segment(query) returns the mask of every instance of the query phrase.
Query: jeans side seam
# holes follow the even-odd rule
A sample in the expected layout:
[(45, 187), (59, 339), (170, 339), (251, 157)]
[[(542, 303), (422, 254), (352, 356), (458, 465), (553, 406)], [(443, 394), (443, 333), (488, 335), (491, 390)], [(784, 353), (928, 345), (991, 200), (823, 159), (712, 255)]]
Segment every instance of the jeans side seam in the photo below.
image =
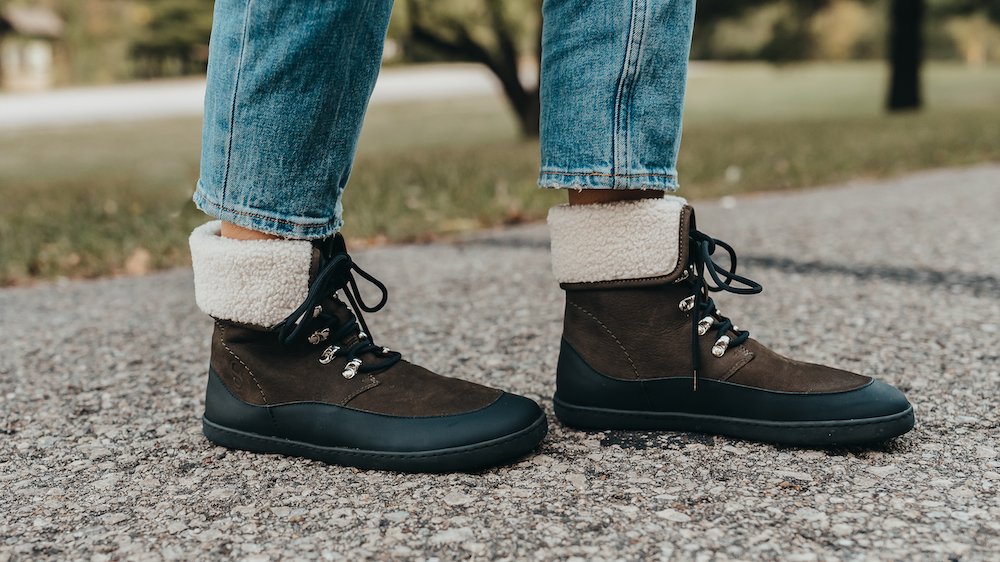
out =
[[(631, 53), (631, 38), (634, 31), (635, 17), (635, 2), (639, 0), (633, 0), (629, 24), (629, 31), (626, 41), (624, 58), (618, 81), (614, 102), (614, 108), (611, 154), (612, 175), (620, 169), (619, 152), (619, 145), (621, 141), (619, 137), (621, 130), (620, 124), (621, 114), (621, 100), (626, 82), (628, 69), (630, 65)], [(612, 187), (616, 187), (613, 182)]]
[(645, 45), (645, 32), (647, 28), (649, 5), (648, 0), (638, 0), (637, 5), (641, 6), (642, 19), (639, 25), (637, 41), (635, 48), (635, 57), (628, 90), (625, 97), (622, 110), (625, 116), (624, 124), (625, 130), (625, 144), (624, 148), (625, 164), (625, 171), (632, 170), (634, 163), (632, 158), (631, 111), (636, 90), (636, 84), (640, 77), (642, 56)]
[(244, 56), (247, 49), (249, 38), (249, 22), (252, 9), (253, 0), (248, 0), (244, 17), (240, 50), (234, 82), (227, 143), (225, 167), (222, 184), (222, 192), (221, 197), (224, 202), (226, 198), (231, 164), (232, 148), (234, 136), (235, 118), (240, 81), (244, 65)]
[[(630, 163), (628, 157), (629, 145), (629, 117), (627, 109), (636, 77), (640, 58), (638, 53), (641, 49), (645, 23), (645, 0), (632, 0), (628, 35), (626, 41), (625, 58), (619, 80), (615, 98), (614, 117), (614, 129), (612, 139), (612, 168), (614, 174), (623, 168), (628, 171)], [(639, 17), (639, 9), (642, 8), (643, 18)], [(616, 182), (613, 187), (619, 187)]]

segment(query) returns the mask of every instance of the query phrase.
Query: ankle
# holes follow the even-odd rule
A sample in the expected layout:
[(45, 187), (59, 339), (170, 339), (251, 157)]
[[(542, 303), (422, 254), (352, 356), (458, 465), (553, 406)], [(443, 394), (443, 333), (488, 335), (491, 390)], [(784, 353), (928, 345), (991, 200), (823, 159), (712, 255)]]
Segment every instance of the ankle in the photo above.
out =
[(276, 235), (250, 229), (228, 222), (222, 221), (220, 235), (225, 238), (229, 238), (239, 240), (258, 240), (281, 239)]
[(651, 199), (662, 198), (665, 193), (661, 190), (632, 190), (591, 189), (587, 190), (568, 190), (568, 201), (570, 205), (582, 205), (608, 203), (620, 201), (630, 201), (642, 199)]

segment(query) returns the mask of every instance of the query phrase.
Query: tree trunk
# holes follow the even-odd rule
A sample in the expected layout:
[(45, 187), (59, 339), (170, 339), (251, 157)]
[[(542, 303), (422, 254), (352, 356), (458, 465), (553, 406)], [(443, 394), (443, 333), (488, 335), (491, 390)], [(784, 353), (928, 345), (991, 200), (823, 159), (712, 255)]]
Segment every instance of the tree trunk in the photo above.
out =
[[(485, 4), (495, 39), (496, 46), (488, 46), (476, 41), (466, 25), (450, 20), (427, 24), (421, 19), (422, 7), (416, 0), (409, 0), (408, 5), (410, 27), (409, 40), (416, 44), (421, 44), (456, 59), (476, 61), (486, 66), (499, 80), (504, 94), (516, 116), (522, 135), (529, 138), (539, 137), (540, 101), (538, 87), (526, 88), (520, 79), (518, 65), (520, 57), (514, 32), (503, 16), (501, 8), (502, 0), (490, 0)], [(537, 38), (540, 47), (541, 33), (540, 29)]]
[(521, 131), (524, 136), (530, 138), (537, 138), (539, 134), (540, 102), (539, 92), (537, 88), (525, 88), (519, 77), (516, 55), (497, 61), (492, 61), (487, 65), (500, 82), (506, 98), (517, 116)]
[(526, 93), (524, 97), (515, 108), (517, 114), (522, 135), (527, 138), (538, 138), (540, 131), (539, 125), (540, 117), (540, 98), (538, 90), (534, 90)]
[(892, 0), (890, 11), (890, 29), (889, 46), (890, 68), (891, 74), (887, 105), (889, 111), (917, 110), (922, 104), (920, 72), (923, 56), (923, 28), (925, 9), (925, 0)]

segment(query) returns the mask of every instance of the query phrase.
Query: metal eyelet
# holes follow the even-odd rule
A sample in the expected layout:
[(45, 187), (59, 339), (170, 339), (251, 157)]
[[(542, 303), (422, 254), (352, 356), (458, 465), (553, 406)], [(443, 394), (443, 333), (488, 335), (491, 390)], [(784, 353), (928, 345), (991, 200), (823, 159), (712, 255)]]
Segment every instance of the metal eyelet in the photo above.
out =
[(330, 328), (325, 328), (315, 332), (311, 334), (308, 338), (309, 343), (315, 345), (320, 343), (329, 338), (330, 332)]
[(713, 326), (715, 322), (715, 318), (711, 316), (708, 316), (699, 321), (698, 326), (698, 332), (699, 336), (704, 335)]
[(695, 298), (693, 295), (685, 298), (679, 303), (679, 309), (684, 312), (690, 312), (694, 307)]
[(731, 340), (728, 335), (724, 335), (718, 339), (712, 348), (711, 352), (715, 357), (720, 358), (723, 356), (726, 351)]
[(322, 355), (318, 361), (322, 364), (328, 364), (334, 360), (336, 352), (340, 349), (338, 346), (329, 346), (323, 351)]
[(346, 365), (342, 375), (345, 379), (352, 379), (357, 373), (363, 362), (359, 359), (353, 359)]
[[(312, 314), (312, 318), (316, 318), (323, 310), (321, 304), (314, 307)], [(294, 323), (296, 325), (301, 324), (306, 318), (306, 313), (304, 313), (296, 319)]]

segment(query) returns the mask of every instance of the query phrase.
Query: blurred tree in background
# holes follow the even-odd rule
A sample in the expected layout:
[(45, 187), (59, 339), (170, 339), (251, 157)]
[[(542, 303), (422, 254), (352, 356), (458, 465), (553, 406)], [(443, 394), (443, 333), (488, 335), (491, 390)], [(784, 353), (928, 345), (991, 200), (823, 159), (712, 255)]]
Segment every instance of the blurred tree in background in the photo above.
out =
[(930, 0), (930, 19), (944, 22), (944, 28), (953, 41), (953, 46), (966, 62), (980, 65), (990, 61), (1000, 61), (1000, 0)]
[[(762, 60), (781, 64), (810, 60), (844, 60), (886, 58), (892, 70), (886, 105), (890, 109), (912, 109), (920, 106), (920, 68), (924, 58), (963, 60), (972, 65), (1000, 61), (1000, 0), (713, 0), (700, 0), (692, 50), (693, 58), (712, 60)], [(61, 83), (105, 82), (193, 74), (205, 71), (213, 5), (209, 0), (0, 0), (0, 4), (35, 4), (55, 9), (68, 23), (57, 57)], [(395, 59), (407, 62), (443, 60), (471, 61), (483, 64), (497, 77), (518, 120), (524, 136), (538, 136), (538, 67), (541, 0), (407, 0), (398, 4), (388, 34), (399, 48)]]
[[(891, 0), (889, 11), (889, 51), (890, 77), (886, 106), (889, 111), (903, 111), (917, 109), (922, 105), (922, 94), (920, 74), (924, 59), (927, 29), (927, 0)], [(939, 20), (952, 16), (960, 15), (977, 20), (979, 30), (988, 31), (991, 26), (995, 32), (1000, 21), (1000, 0), (931, 0)], [(953, 18), (946, 28), (951, 28), (956, 46), (963, 45), (967, 62), (982, 64), (987, 60), (989, 33), (982, 33), (977, 37), (967, 31), (978, 31)], [(995, 33), (993, 39), (1000, 39), (1000, 33)], [(1000, 43), (993, 47), (1000, 53)]]
[[(871, 55), (879, 50), (870, 45), (884, 35), (888, 36), (887, 51), (890, 73), (886, 107), (891, 111), (918, 109), (922, 101), (920, 73), (924, 55), (925, 0), (890, 0), (887, 8), (885, 2), (853, 0), (786, 0), (779, 2), (756, 0), (729, 2), (722, 0), (704, 0), (698, 4), (700, 22), (709, 27), (707, 45), (695, 45), (695, 53), (723, 45), (729, 40), (729, 48), (749, 56), (778, 63), (811, 59), (844, 60), (857, 57), (867, 50)], [(887, 30), (873, 34), (872, 18), (868, 16), (876, 9), (888, 9)], [(744, 25), (752, 21), (758, 33), (746, 33)], [(732, 42), (734, 36), (744, 40)]]
[(924, 54), (924, 29), (926, 5), (924, 0), (892, 0), (890, 8), (889, 49), (890, 79), (886, 106), (889, 111), (897, 111), (917, 109), (922, 105), (922, 96), (920, 75)]
[[(423, 54), (436, 55), (451, 60), (473, 61), (485, 65), (497, 78), (510, 105), (518, 118), (522, 134), (528, 137), (537, 137), (539, 133), (539, 121), (538, 60), (540, 55), (541, 11), (541, 0), (408, 0), (400, 17), (406, 18), (404, 46), (416, 59)], [(521, 76), (526, 62), (533, 75), (527, 80)]]
[(142, 24), (142, 30), (132, 43), (132, 55), (135, 66), (135, 74), (140, 77), (153, 77), (169, 75), (185, 75), (206, 71), (208, 55), (208, 46), (212, 25), (212, 3), (205, 0), (147, 0), (138, 5), (138, 16)]
[(718, 59), (742, 59), (765, 60), (773, 62), (787, 62), (812, 58), (814, 38), (809, 25), (811, 18), (828, 4), (828, 0), (788, 0), (784, 1), (766, 0), (746, 0), (739, 2), (723, 0), (700, 0), (697, 6), (696, 30), (692, 46), (692, 55), (697, 58)]

